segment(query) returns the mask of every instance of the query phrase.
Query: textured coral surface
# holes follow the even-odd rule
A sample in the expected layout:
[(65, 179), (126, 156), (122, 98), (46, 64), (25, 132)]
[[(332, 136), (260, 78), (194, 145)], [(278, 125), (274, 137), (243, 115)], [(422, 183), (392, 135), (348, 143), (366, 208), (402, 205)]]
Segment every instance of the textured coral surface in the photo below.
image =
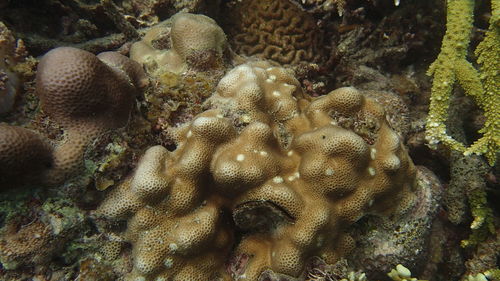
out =
[[(14, 181), (20, 176), (29, 176), (29, 174), (36, 174), (52, 166), (52, 149), (47, 141), (35, 132), (19, 127), (0, 123), (0, 175), (0, 189), (9, 187), (8, 183)], [(29, 171), (28, 175), (25, 172)]]
[[(354, 88), (340, 88), (325, 96), (311, 100), (304, 98), (298, 81), (288, 71), (265, 62), (257, 62), (237, 66), (220, 81), (216, 94), (207, 102), (212, 108), (195, 117), (193, 121), (171, 131), (179, 146), (172, 152), (158, 145), (147, 150), (133, 176), (116, 188), (99, 208), (98, 212), (105, 217), (118, 219), (129, 218), (126, 237), (133, 245), (134, 270), (130, 278), (139, 276), (172, 278), (176, 280), (213, 280), (217, 277), (229, 277), (256, 280), (265, 269), (296, 276), (303, 270), (306, 260), (318, 255), (332, 264), (352, 249), (355, 242), (343, 231), (366, 214), (385, 215), (403, 209), (412, 202), (415, 169), (397, 134), (388, 126), (383, 109), (374, 101), (366, 98)], [(223, 267), (230, 255), (242, 264), (238, 270), (226, 272)], [(235, 236), (236, 230), (244, 234)]]
[(321, 46), (322, 42), (322, 33), (317, 26), (314, 18), (289, 1), (285, 0), (270, 1), (260, 0), (247, 0), (243, 1), (235, 1), (229, 5), (227, 22), (226, 26), (233, 47), (237, 53), (249, 56), (255, 55), (263, 59), (268, 59), (284, 65), (292, 65), (302, 63), (317, 63), (324, 59), (324, 50)]
[(130, 51), (130, 57), (134, 60), (146, 66), (149, 71), (158, 70), (157, 73), (167, 71), (175, 73), (186, 71), (188, 67), (193, 68), (209, 69), (217, 65), (222, 59), (222, 54), (225, 50), (226, 46), (226, 37), (224, 33), (214, 20), (206, 16), (187, 13), (178, 13), (169, 19), (155, 26), (147, 32), (142, 40), (133, 44)]
[(139, 64), (117, 53), (111, 52), (102, 53), (96, 56), (86, 51), (68, 47), (61, 47), (48, 52), (41, 60), (38, 66), (36, 82), (36, 90), (41, 102), (41, 108), (51, 119), (54, 123), (63, 128), (64, 135), (61, 141), (52, 149), (44, 139), (35, 133), (23, 128), (5, 125), (0, 126), (0, 138), (2, 142), (0, 146), (2, 153), (1, 161), (5, 165), (6, 177), (2, 177), (0, 183), (9, 181), (14, 175), (24, 174), (34, 177), (40, 173), (40, 182), (52, 184), (61, 183), (83, 166), (83, 153), (91, 141), (108, 130), (120, 127), (126, 124), (129, 118), (135, 96), (139, 90), (147, 86), (148, 80)]
[(46, 180), (59, 182), (82, 166), (82, 155), (90, 141), (107, 130), (125, 125), (129, 117), (137, 90), (147, 85), (147, 79), (137, 63), (117, 53), (109, 52), (102, 53), (96, 56), (86, 51), (68, 47), (61, 47), (48, 52), (39, 63), (37, 74), (37, 93), (40, 98), (42, 108), (56, 123), (65, 129), (65, 139), (54, 153), (54, 169), (50, 170), (46, 176)]

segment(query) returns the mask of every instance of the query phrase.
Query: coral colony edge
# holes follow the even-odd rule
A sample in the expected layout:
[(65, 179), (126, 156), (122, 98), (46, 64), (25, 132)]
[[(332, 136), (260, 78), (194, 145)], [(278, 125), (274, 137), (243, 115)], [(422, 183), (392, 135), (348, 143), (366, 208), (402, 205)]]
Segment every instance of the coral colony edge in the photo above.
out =
[(497, 160), (500, 153), (500, 0), (483, 1), (463, 0), (370, 0), (174, 0), (43, 0), (0, 0), (0, 280), (66, 281), (424, 281), (500, 281), (500, 167)]

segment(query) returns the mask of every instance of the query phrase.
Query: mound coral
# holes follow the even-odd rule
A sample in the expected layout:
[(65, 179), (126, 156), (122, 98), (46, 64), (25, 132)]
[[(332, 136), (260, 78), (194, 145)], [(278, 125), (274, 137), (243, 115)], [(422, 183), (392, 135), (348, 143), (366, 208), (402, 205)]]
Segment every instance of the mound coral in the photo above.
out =
[(222, 57), (226, 47), (226, 37), (222, 29), (218, 26), (214, 20), (206, 16), (187, 13), (177, 13), (169, 19), (157, 25), (148, 31), (142, 40), (133, 44), (130, 51), (130, 58), (144, 65), (149, 71), (156, 70), (160, 72), (169, 71), (175, 73), (180, 73), (192, 68), (204, 70), (212, 68), (222, 63)]
[(322, 47), (322, 33), (316, 24), (316, 20), (309, 14), (303, 11), (295, 4), (287, 0), (268, 1), (262, 0), (231, 1), (227, 14), (229, 18), (226, 25), (231, 44), (237, 53), (274, 61), (283, 65), (296, 65), (300, 63), (318, 63), (326, 58)]
[(304, 96), (297, 80), (285, 68), (273, 67), (268, 62), (255, 62), (238, 66), (227, 74), (218, 85), (216, 93), (206, 104), (212, 107), (183, 126), (173, 129), (171, 133), (178, 145), (173, 153), (159, 145), (147, 150), (134, 174), (112, 191), (97, 211), (99, 215), (111, 219), (129, 219), (125, 238), (133, 244), (134, 270), (128, 277), (132, 280), (198, 280), (235, 279), (256, 280), (264, 270), (270, 269), (278, 273), (296, 276), (303, 270), (306, 260), (314, 256), (321, 256), (327, 263), (333, 263), (354, 248), (354, 241), (344, 230), (366, 214), (386, 215), (405, 210), (414, 199), (415, 169), (399, 137), (388, 124), (382, 107), (353, 88), (341, 88), (321, 97), (310, 100)]
[(54, 152), (54, 169), (50, 170), (46, 177), (48, 181), (54, 180), (58, 182), (81, 166), (81, 157), (84, 150), (90, 141), (107, 130), (125, 125), (128, 120), (137, 91), (147, 85), (148, 81), (140, 65), (117, 53), (111, 52), (105, 52), (96, 56), (91, 53), (74, 48), (62, 47), (48, 52), (40, 62), (37, 72), (36, 87), (43, 109), (56, 123), (64, 128), (65, 138)]
[(30, 130), (15, 126), (11, 126), (0, 122), (0, 186), (26, 176), (26, 170), (31, 172), (27, 175), (36, 175), (52, 166), (52, 148), (48, 142), (40, 135)]
[[(147, 85), (148, 81), (139, 64), (117, 53), (109, 52), (102, 53), (97, 56), (82, 50), (66, 47), (61, 47), (48, 52), (42, 59), (38, 67), (36, 82), (36, 90), (41, 102), (41, 108), (56, 125), (63, 128), (64, 134), (62, 140), (58, 142), (52, 153), (50, 164), (43, 172), (42, 181), (49, 184), (61, 182), (81, 166), (83, 153), (89, 143), (98, 136), (110, 129), (117, 128), (125, 125), (128, 120), (136, 93)], [(16, 167), (20, 170), (34, 173), (33, 169), (28, 169), (37, 154), (43, 154), (43, 159), (47, 158), (46, 149), (38, 152), (29, 152), (35, 147), (41, 147), (43, 142), (35, 133), (9, 126), (1, 126), (0, 131), (2, 136), (5, 133), (16, 134), (16, 141), (12, 140), (6, 143), (2, 150), (6, 150), (2, 160), (5, 163), (16, 163)], [(12, 165), (7, 165), (5, 169), (12, 170)], [(18, 162), (18, 159), (31, 159), (25, 161)], [(44, 161), (37, 157), (37, 161)]]

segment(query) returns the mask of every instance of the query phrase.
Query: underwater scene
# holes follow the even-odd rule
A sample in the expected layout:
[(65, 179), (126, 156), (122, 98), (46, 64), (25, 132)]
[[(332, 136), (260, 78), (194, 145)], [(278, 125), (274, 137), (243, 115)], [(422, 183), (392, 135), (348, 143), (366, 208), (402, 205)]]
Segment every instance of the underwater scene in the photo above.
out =
[(467, 281), (500, 281), (500, 0), (0, 0), (0, 281)]

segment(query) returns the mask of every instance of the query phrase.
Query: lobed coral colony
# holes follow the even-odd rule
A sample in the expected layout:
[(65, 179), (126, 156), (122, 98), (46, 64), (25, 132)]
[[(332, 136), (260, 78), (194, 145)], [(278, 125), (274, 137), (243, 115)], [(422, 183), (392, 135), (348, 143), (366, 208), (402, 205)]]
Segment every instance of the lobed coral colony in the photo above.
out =
[(97, 56), (85, 51), (68, 47), (61, 47), (48, 52), (39, 63), (36, 80), (36, 92), (40, 99), (42, 109), (51, 119), (55, 123), (63, 129), (65, 135), (55, 144), (50, 144), (49, 140), (30, 130), (23, 128), (4, 124), (0, 125), (0, 167), (3, 176), (0, 181), (3, 185), (11, 184), (20, 175), (26, 175), (47, 184), (60, 184), (83, 166), (83, 152), (92, 140), (107, 130), (125, 125), (128, 120), (136, 93), (147, 85), (148, 81), (139, 64), (115, 52), (104, 52)]
[[(418, 125), (408, 125), (408, 108), (400, 97), (385, 89), (359, 90), (354, 87), (341, 87), (323, 95), (314, 91), (314, 83), (306, 79), (299, 82), (301, 68), (326, 66), (326, 53), (335, 48), (322, 46), (325, 34), (318, 24), (317, 17), (293, 1), (242, 0), (225, 3), (227, 36), (219, 25), (207, 16), (182, 12), (145, 29), (135, 30), (133, 25), (149, 24), (132, 16), (123, 17), (118, 6), (125, 10), (145, 6), (109, 1), (85, 6), (86, 13), (101, 13), (100, 7), (142, 39), (125, 45), (117, 52), (104, 52), (97, 55), (74, 47), (58, 47), (47, 52), (39, 61), (33, 91), (40, 106), (33, 108), (35, 125), (29, 126), (18, 122), (0, 123), (0, 195), (15, 191), (16, 187), (27, 184), (46, 193), (34, 195), (27, 204), (30, 214), (16, 221), (0, 207), (0, 274), (28, 266), (30, 276), (47, 276), (32, 280), (127, 280), (131, 281), (278, 280), (381, 280), (387, 275), (394, 280), (415, 280), (410, 271), (431, 275), (437, 272), (436, 265), (451, 257), (459, 261), (462, 253), (448, 252), (447, 243), (461, 239), (458, 233), (445, 242), (437, 241), (449, 226), (442, 222), (441, 198), (446, 196), (436, 176), (428, 169), (415, 166), (404, 144), (405, 135), (413, 130), (418, 139)], [(16, 63), (27, 57), (21, 41), (17, 42), (0, 21), (0, 114), (12, 113), (21, 83), (13, 69)], [(85, 153), (94, 148), (107, 166), (119, 165), (123, 169), (106, 179), (103, 189), (113, 185), (105, 194), (95, 190), (99, 180), (77, 183), (70, 182), (90, 163), (98, 167)], [(57, 266), (69, 271), (79, 267), (78, 277), (73, 274), (52, 275), (50, 259), (61, 249), (71, 248), (64, 243), (70, 243), (81, 256), (70, 262), (71, 254), (65, 253)], [(334, 7), (354, 18), (365, 20), (364, 9), (352, 10), (346, 1), (301, 1), (305, 6)], [(375, 37), (354, 25), (344, 26), (343, 40), (356, 42)], [(110, 130), (116, 132), (116, 139), (105, 139), (107, 151), (122, 152), (133, 147), (134, 153), (103, 156), (95, 142)], [(183, 113), (162, 115), (160, 111), (176, 107), (174, 93), (182, 93)], [(488, 206), (484, 186), (480, 204), (494, 233), (493, 212)], [(469, 280), (483, 280), (498, 271), (469, 270)], [(159, 11), (169, 1), (147, 1)], [(61, 198), (84, 190), (83, 198)], [(492, 245), (499, 242), (490, 236), (480, 237)], [(196, 7), (204, 1), (196, 0), (182, 5)], [(441, 114), (438, 130), (443, 128), (446, 114)], [(25, 276), (16, 271), (8, 281)], [(432, 94), (431, 110), (435, 107), (436, 93)], [(436, 76), (441, 70), (435, 63), (432, 67)], [(491, 162), (497, 151), (486, 154)], [(467, 51), (461, 49), (460, 57), (463, 61)], [(487, 114), (486, 129), (493, 120)], [(56, 186), (51, 191), (38, 186)], [(121, 247), (124, 242), (130, 243), (131, 248)]]
[[(172, 129), (171, 133), (177, 143), (177, 149), (171, 152), (159, 145), (147, 150), (134, 174), (111, 193), (97, 211), (109, 219), (129, 219), (125, 237), (133, 244), (134, 268), (131, 278), (142, 277), (162, 280), (215, 280), (219, 277), (229, 281), (224, 265), (234, 247), (233, 258), (247, 260), (232, 277), (238, 280), (257, 280), (260, 274), (266, 269), (293, 276), (299, 275), (307, 259), (317, 255), (332, 264), (354, 247), (354, 241), (343, 231), (366, 214), (384, 215), (409, 206), (412, 201), (415, 175), (415, 169), (397, 134), (389, 127), (382, 107), (353, 88), (341, 88), (319, 98), (309, 99), (304, 96), (299, 83), (286, 69), (263, 62), (249, 62), (233, 69), (221, 80), (214, 95), (208, 101), (210, 108), (183, 126)], [(233, 237), (237, 228), (245, 233), (242, 237)]]

